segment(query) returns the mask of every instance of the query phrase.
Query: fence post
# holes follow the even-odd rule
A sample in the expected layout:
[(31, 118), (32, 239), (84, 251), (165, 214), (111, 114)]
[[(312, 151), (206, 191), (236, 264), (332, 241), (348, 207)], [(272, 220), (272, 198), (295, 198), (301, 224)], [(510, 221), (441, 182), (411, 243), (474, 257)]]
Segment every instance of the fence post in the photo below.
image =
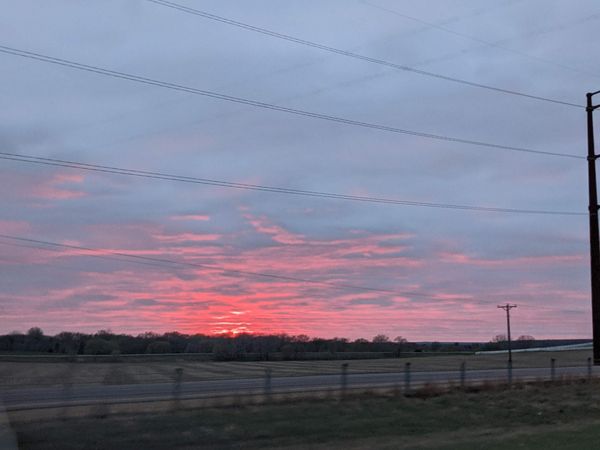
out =
[(348, 368), (349, 364), (347, 363), (343, 363), (342, 365), (341, 380), (341, 390), (342, 396), (345, 396), (347, 392), (347, 387), (348, 379), (347, 381), (348, 373)]
[(556, 378), (556, 370), (555, 366), (556, 364), (556, 360), (555, 358), (551, 358), (551, 381), (554, 382)]
[(411, 378), (411, 364), (412, 363), (409, 362), (405, 363), (404, 384), (404, 391), (405, 395), (409, 393), (410, 392)]
[(587, 359), (587, 373), (588, 381), (591, 381), (592, 375), (592, 359), (593, 358), (589, 357)]
[(507, 369), (508, 383), (509, 386), (512, 386), (513, 376), (513, 368), (512, 361), (508, 361)]
[(268, 366), (265, 370), (264, 390), (264, 394), (266, 398), (267, 401), (271, 400), (272, 390), (272, 369)]
[(464, 390), (465, 388), (466, 376), (466, 363), (467, 362), (463, 361), (460, 366), (460, 386), (461, 390)]

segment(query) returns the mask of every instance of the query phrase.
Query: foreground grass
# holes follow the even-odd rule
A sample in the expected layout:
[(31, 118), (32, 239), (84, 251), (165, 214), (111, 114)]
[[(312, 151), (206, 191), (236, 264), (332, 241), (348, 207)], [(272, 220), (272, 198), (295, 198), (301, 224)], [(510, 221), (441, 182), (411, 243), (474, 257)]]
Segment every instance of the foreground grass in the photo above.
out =
[[(180, 366), (183, 370), (183, 381), (201, 381), (238, 378), (248, 378), (263, 377), (267, 368), (271, 369), (274, 377), (331, 374), (339, 374), (342, 363), (348, 362), (350, 373), (367, 373), (402, 372), (406, 362), (410, 362), (414, 371), (458, 371), (461, 363), (465, 362), (468, 370), (506, 368), (506, 354), (494, 354), (490, 355), (462, 355), (341, 361), (309, 361), (205, 362), (179, 361), (175, 358), (159, 362), (80, 362), (76, 363), (60, 362), (5, 362), (0, 365), (0, 390), (28, 386), (39, 386), (60, 385), (64, 383), (87, 384), (169, 383), (174, 380), (175, 373), (174, 368)], [(531, 367), (550, 367), (550, 359), (555, 358), (558, 367), (575, 366), (585, 366), (591, 350), (577, 351), (514, 353), (514, 368)]]
[(370, 448), (505, 449), (523, 448), (530, 449), (596, 449), (600, 440), (600, 384), (575, 383), (561, 386), (525, 385), (509, 390), (486, 390), (468, 393), (455, 392), (436, 395), (435, 391), (427, 390), (412, 398), (388, 396), (363, 395), (341, 401), (331, 398), (264, 405), (241, 405), (236, 407), (206, 408), (165, 413), (142, 414), (15, 423), (20, 448), (31, 449), (53, 448), (60, 449), (96, 448), (100, 449), (141, 448), (262, 448), (275, 447), (298, 448)]

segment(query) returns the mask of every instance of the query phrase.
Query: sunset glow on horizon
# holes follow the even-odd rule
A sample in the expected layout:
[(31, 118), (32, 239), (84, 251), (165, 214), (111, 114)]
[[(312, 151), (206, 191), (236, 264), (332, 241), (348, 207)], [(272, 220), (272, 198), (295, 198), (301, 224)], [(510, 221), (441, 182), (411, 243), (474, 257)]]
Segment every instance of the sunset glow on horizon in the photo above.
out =
[[(66, 330), (92, 332), (102, 329), (129, 333), (178, 331), (190, 334), (286, 333), (325, 337), (369, 338), (379, 333), (406, 336), (414, 340), (462, 340), (491, 338), (494, 331), (502, 332), (501, 320), (492, 308), (500, 301), (538, 300), (540, 292), (552, 290), (553, 295), (543, 295), (551, 302), (567, 298), (572, 306), (560, 312), (564, 326), (584, 315), (589, 295), (583, 290), (566, 290), (544, 278), (547, 272), (566, 270), (585, 270), (587, 261), (583, 254), (495, 259), (478, 258), (445, 248), (443, 243), (426, 258), (413, 257), (416, 235), (409, 233), (375, 234), (353, 230), (344, 238), (317, 240), (292, 232), (262, 216), (257, 218), (242, 207), (239, 212), (246, 228), (225, 235), (216, 233), (210, 219), (186, 222), (167, 220), (160, 226), (146, 223), (112, 226), (91, 225), (85, 240), (66, 240), (59, 243), (71, 246), (94, 246), (93, 251), (13, 242), (6, 246), (0, 264), (4, 272), (28, 273), (18, 295), (12, 295), (12, 324), (21, 323), (23, 328), (38, 326), (51, 333)], [(542, 327), (557, 314), (550, 306), (538, 308), (523, 303), (514, 320), (529, 334), (544, 336)], [(468, 275), (474, 271), (494, 277), (501, 271), (519, 283), (515, 286), (478, 286), (468, 282)], [(0, 234), (29, 235), (37, 228), (33, 223), (3, 221), (0, 225)], [(291, 280), (271, 279), (248, 273), (294, 277), (336, 284), (331, 286)], [(337, 285), (369, 286), (377, 279), (376, 287), (399, 293), (338, 288)], [(40, 292), (41, 280), (63, 280), (56, 286)], [(543, 276), (536, 280), (527, 271), (534, 263)], [(446, 273), (443, 288), (434, 288), (439, 273)], [(586, 337), (585, 331), (577, 333), (574, 327), (571, 336)], [(119, 254), (153, 259), (141, 261)], [(470, 323), (473, 315), (481, 317), (478, 323)], [(157, 261), (173, 261), (191, 265), (163, 263)], [(451, 329), (458, 323), (464, 324), (462, 329)], [(8, 326), (3, 333), (19, 327)], [(262, 245), (246, 247), (254, 241)], [(99, 243), (112, 244), (103, 249)]]
[[(504, 332), (505, 322), (497, 304), (513, 302), (513, 333), (538, 338), (587, 338), (591, 336), (586, 160), (568, 157), (585, 154), (584, 110), (534, 98), (541, 97), (580, 103), (592, 82), (583, 51), (568, 53), (578, 71), (544, 65), (544, 60), (561, 59), (586, 30), (578, 25), (597, 7), (591, 0), (543, 9), (544, 27), (531, 32), (540, 12), (524, 1), (504, 2), (504, 7), (456, 2), (451, 11), (444, 1), (395, 5), (413, 17), (425, 17), (501, 45), (483, 45), (382, 11), (363, 2), (302, 3), (273, 2), (250, 5), (207, 1), (202, 9), (343, 50), (339, 54), (212, 21), (147, 2), (37, 2), (14, 2), (0, 18), (0, 44), (171, 84), (167, 87), (2, 53), (3, 104), (0, 131), (0, 334), (40, 326), (48, 335), (63, 331), (132, 333), (279, 334), (370, 339), (378, 333), (415, 341), (486, 341)], [(351, 51), (415, 69), (405, 70), (344, 56)], [(534, 58), (503, 50), (501, 46), (525, 48)], [(27, 14), (35, 34), (15, 25)]]

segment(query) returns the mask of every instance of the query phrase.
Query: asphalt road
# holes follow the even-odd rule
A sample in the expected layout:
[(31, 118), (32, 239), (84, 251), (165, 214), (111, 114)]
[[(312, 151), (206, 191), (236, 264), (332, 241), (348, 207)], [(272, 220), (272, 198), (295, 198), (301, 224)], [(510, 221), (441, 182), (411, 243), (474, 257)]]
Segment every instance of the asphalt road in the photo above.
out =
[[(179, 383), (128, 384), (124, 385), (88, 385), (58, 386), (38, 388), (20, 388), (4, 390), (0, 394), (6, 410), (20, 410), (75, 405), (89, 405), (105, 403), (122, 403), (156, 401), (178, 398), (206, 398), (231, 395), (256, 394), (265, 393), (269, 386), (265, 378), (253, 378)], [(275, 393), (330, 390), (341, 389), (344, 377), (340, 375), (326, 375), (270, 378), (270, 392)], [(403, 389), (406, 382), (406, 373), (357, 374), (349, 373), (346, 377), (346, 385), (348, 389), (386, 387), (396, 386)], [(445, 371), (441, 372), (410, 372), (410, 387), (414, 388), (427, 383), (460, 383), (461, 375), (460, 371)], [(507, 369), (491, 369), (489, 370), (473, 370), (465, 372), (465, 381), (470, 384), (486, 380), (495, 381), (507, 381), (508, 373)], [(525, 369), (513, 369), (513, 381), (520, 380), (551, 379), (550, 368), (527, 368)], [(585, 377), (589, 374), (587, 367), (565, 367), (556, 369), (555, 377), (566, 376)], [(596, 376), (600, 371), (593, 371)]]

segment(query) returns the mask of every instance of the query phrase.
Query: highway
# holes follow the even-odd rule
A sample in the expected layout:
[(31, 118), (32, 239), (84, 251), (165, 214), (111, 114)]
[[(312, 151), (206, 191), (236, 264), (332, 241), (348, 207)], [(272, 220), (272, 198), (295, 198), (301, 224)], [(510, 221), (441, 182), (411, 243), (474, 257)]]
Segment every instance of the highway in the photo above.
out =
[[(65, 406), (143, 402), (174, 399), (207, 398), (232, 395), (263, 394), (268, 389), (273, 393), (303, 392), (341, 389), (344, 377), (339, 375), (329, 375), (277, 377), (270, 378), (270, 389), (265, 378), (230, 379), (224, 380), (175, 383), (151, 383), (116, 385), (73, 385), (32, 388), (11, 388), (0, 392), (4, 407), (9, 411)], [(347, 373), (345, 385), (349, 389), (358, 388), (397, 387), (403, 390), (406, 380), (406, 373)], [(460, 383), (461, 375), (459, 371), (410, 372), (410, 387), (415, 388), (427, 383)], [(507, 381), (508, 373), (507, 369), (491, 369), (465, 371), (465, 381), (470, 384), (485, 381)], [(551, 379), (550, 368), (513, 368), (513, 381), (524, 380)], [(555, 376), (588, 377), (588, 367), (556, 367)], [(599, 372), (594, 370), (593, 376)]]

